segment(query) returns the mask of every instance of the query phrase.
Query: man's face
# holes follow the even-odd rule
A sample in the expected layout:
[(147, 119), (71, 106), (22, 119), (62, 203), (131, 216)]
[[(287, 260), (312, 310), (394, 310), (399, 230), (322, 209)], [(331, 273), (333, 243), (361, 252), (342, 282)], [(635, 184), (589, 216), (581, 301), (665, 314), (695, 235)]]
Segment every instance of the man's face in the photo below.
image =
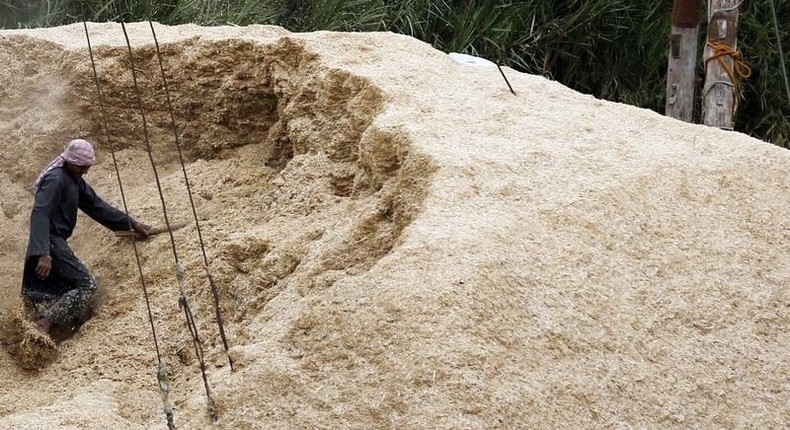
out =
[(64, 167), (69, 174), (73, 179), (78, 180), (90, 170), (90, 166), (80, 166), (69, 163), (65, 163)]

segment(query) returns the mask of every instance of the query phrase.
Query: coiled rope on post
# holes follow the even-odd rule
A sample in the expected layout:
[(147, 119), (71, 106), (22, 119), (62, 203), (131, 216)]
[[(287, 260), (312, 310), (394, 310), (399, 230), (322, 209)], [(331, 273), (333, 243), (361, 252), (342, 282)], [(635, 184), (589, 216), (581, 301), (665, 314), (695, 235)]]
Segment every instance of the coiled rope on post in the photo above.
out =
[[(163, 408), (169, 430), (175, 430), (173, 409), (169, 402), (169, 383), (166, 367), (162, 361), (147, 288), (142, 270), (139, 253), (135, 238), (132, 236), (132, 243), (147, 311), (148, 318), (150, 325), (158, 363), (157, 370), (157, 379), (162, 397), (163, 403)], [(129, 215), (128, 207), (116, 157), (114, 144), (109, 135), (107, 117), (92, 48), (87, 23), (83, 20), (83, 25), (86, 37), (97, 95), (99, 106), (102, 116), (105, 138), (109, 145), (116, 176), (125, 213), (130, 220), (129, 230), (132, 230), (131, 219)]]
[[(705, 44), (712, 49), (712, 56), (705, 59), (705, 64), (716, 59), (729, 78), (730, 84), (734, 90), (734, 99), (737, 101), (740, 89), (739, 81), (743, 79), (748, 79), (752, 74), (752, 69), (742, 58), (741, 52), (726, 44), (722, 43), (716, 43), (708, 39)], [(730, 57), (732, 60), (732, 66), (731, 68), (723, 58)]]
[(142, 120), (142, 124), (146, 148), (155, 179), (159, 196), (163, 211), (164, 220), (169, 234), (180, 295), (179, 300), (179, 306), (185, 312), (186, 323), (192, 339), (200, 366), (201, 373), (207, 398), (208, 411), (213, 420), (217, 419), (216, 411), (207, 378), (205, 364), (197, 326), (187, 300), (183, 283), (183, 269), (180, 264), (173, 234), (167, 214), (167, 208), (159, 177), (153, 157), (153, 152), (150, 141), (144, 107), (137, 79), (134, 57), (125, 24), (122, 20), (121, 25), (127, 45), (134, 89)]
[[(705, 67), (711, 60), (716, 60), (728, 76), (728, 81), (718, 80), (707, 83), (703, 90), (703, 100), (713, 88), (716, 84), (728, 86), (733, 89), (732, 117), (734, 118), (737, 110), (740, 93), (740, 80), (749, 78), (752, 74), (752, 70), (743, 60), (740, 51), (725, 43), (711, 41), (710, 32), (706, 38), (706, 46), (712, 50), (712, 55), (708, 58), (704, 59)], [(742, 0), (731, 6), (718, 9), (711, 13), (709, 22), (713, 22), (714, 18), (724, 13), (735, 11), (743, 4)], [(732, 61), (732, 66), (729, 66), (725, 60), (726, 57), (730, 57)]]

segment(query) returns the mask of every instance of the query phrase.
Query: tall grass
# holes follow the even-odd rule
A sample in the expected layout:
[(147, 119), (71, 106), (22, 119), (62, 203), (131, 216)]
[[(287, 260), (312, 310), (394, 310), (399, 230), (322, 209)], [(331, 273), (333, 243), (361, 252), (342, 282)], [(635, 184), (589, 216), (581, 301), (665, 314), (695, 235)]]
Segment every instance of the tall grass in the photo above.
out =
[[(584, 93), (663, 112), (671, 4), (668, 0), (536, 0), (231, 0), (96, 0), (0, 1), (0, 26), (7, 28), (54, 26), (82, 20), (101, 21), (131, 21), (149, 19), (166, 24), (195, 23), (203, 25), (246, 25), (255, 23), (279, 25), (293, 31), (333, 30), (338, 31), (391, 31), (409, 35), (431, 44), (439, 50), (461, 52), (486, 57), (524, 72), (543, 75)], [(738, 42), (745, 59), (754, 69), (754, 76), (742, 84), (742, 98), (736, 118), (736, 129), (785, 147), (790, 147), (790, 102), (787, 98), (781, 68), (789, 59), (779, 57), (772, 10), (767, 2), (745, 2), (740, 19)], [(790, 49), (790, 6), (790, 2), (774, 0), (785, 52)], [(697, 84), (700, 91), (705, 72), (700, 59)]]
[(741, 36), (738, 40), (739, 49), (744, 53), (744, 57), (753, 69), (753, 76), (743, 83), (741, 103), (737, 117), (740, 131), (756, 136), (786, 148), (790, 148), (790, 103), (782, 74), (782, 68), (790, 67), (790, 56), (786, 55), (790, 39), (790, 2), (778, 0), (775, 4), (785, 58), (780, 58), (777, 35), (773, 27), (773, 12), (768, 2), (747, 2), (739, 23)]

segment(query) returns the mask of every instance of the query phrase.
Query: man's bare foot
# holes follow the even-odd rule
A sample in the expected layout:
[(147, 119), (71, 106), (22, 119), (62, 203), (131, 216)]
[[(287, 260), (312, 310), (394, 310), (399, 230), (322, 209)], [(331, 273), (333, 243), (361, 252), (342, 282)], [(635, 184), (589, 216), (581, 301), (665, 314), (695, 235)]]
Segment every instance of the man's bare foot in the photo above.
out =
[(48, 336), (51, 328), (53, 324), (49, 319), (45, 318), (42, 318), (37, 321), (34, 324), (37, 330)]

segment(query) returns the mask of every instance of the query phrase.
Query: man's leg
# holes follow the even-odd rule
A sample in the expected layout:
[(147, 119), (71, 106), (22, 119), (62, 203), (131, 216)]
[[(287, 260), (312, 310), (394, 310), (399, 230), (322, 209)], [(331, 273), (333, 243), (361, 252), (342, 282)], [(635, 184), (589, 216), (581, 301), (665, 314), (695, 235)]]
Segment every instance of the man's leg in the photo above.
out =
[(26, 259), (23, 276), (22, 294), (24, 311), (28, 318), (32, 318), (35, 326), (38, 330), (48, 335), (53, 322), (44, 316), (44, 312), (49, 306), (50, 301), (58, 297), (62, 290), (60, 284), (55, 276), (50, 276), (45, 279), (39, 279), (36, 273), (36, 268), (38, 257), (34, 256)]
[(73, 253), (69, 248), (53, 256), (52, 272), (50, 276), (56, 277), (66, 289), (64, 293), (49, 302), (46, 308), (41, 314), (44, 326), (48, 322), (64, 326), (70, 325), (80, 318), (91, 305), (97, 288), (96, 280), (90, 273), (87, 268)]

